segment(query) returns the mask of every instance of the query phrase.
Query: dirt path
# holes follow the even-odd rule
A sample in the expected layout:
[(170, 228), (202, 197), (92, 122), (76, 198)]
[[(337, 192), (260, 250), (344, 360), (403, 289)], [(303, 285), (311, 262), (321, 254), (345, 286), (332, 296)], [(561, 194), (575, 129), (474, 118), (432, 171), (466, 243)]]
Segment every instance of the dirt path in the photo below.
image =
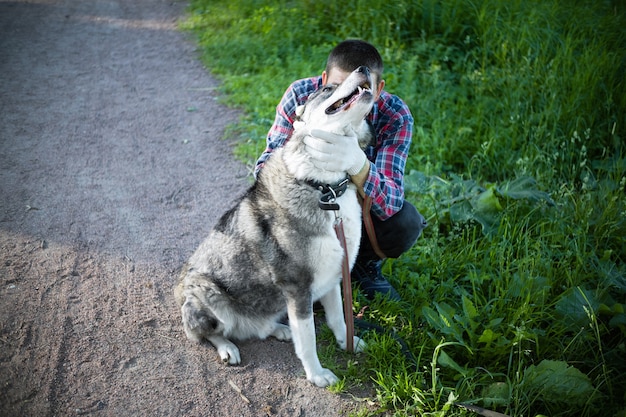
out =
[[(194, 345), (185, 339), (171, 291), (179, 268), (220, 215), (249, 184), (248, 170), (230, 157), (230, 145), (221, 139), (225, 125), (237, 119), (238, 114), (215, 103), (215, 82), (198, 61), (193, 43), (175, 28), (185, 6), (161, 0), (70, 0), (0, 1), (0, 416), (138, 415), (147, 416), (335, 416), (354, 407), (354, 401), (308, 384), (291, 345), (273, 340), (242, 344), (243, 366), (228, 368), (219, 363), (212, 347)], [(230, 385), (239, 387), (249, 404)]]

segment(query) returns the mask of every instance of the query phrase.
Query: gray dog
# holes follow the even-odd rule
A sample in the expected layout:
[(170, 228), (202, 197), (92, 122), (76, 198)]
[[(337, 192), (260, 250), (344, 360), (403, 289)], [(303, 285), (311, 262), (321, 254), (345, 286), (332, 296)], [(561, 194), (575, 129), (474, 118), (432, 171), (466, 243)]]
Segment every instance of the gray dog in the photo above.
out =
[[(297, 112), (299, 118), (294, 124), (294, 133), (284, 147), (276, 150), (266, 163), (256, 182), (233, 208), (224, 214), (206, 239), (195, 252), (183, 268), (175, 294), (181, 308), (184, 330), (188, 338), (197, 342), (207, 339), (214, 345), (223, 361), (235, 365), (241, 362), (239, 350), (230, 339), (239, 340), (272, 336), (280, 340), (293, 340), (296, 353), (304, 367), (307, 379), (321, 388), (339, 381), (331, 371), (322, 367), (318, 359), (313, 314), (313, 303), (319, 300), (324, 308), (328, 324), (341, 348), (346, 349), (346, 325), (343, 313), (340, 285), (344, 253), (333, 227), (337, 215), (343, 219), (349, 264), (353, 265), (357, 254), (361, 235), (361, 208), (358, 202), (356, 188), (349, 180), (346, 172), (333, 172), (315, 168), (302, 140), (314, 128), (344, 135), (356, 135), (363, 147), (372, 140), (372, 131), (363, 118), (371, 111), (374, 100), (369, 69), (362, 67), (353, 72), (342, 84), (322, 86)], [(355, 351), (361, 351), (366, 344), (354, 336)], [(279, 323), (287, 312), (290, 326)]]

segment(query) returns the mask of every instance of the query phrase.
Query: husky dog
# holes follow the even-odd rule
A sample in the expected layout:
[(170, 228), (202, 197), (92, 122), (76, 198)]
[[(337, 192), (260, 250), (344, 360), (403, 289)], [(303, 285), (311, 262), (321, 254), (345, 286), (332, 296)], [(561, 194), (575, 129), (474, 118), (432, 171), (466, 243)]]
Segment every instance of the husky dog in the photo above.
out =
[[(346, 173), (320, 170), (314, 166), (302, 140), (312, 129), (321, 129), (343, 135), (356, 135), (363, 147), (373, 139), (372, 130), (364, 119), (371, 109), (374, 101), (371, 76), (367, 67), (360, 67), (349, 75), (342, 84), (321, 86), (298, 111), (292, 137), (268, 159), (256, 182), (233, 208), (224, 214), (206, 239), (195, 252), (183, 268), (175, 294), (181, 308), (184, 331), (190, 340), (198, 342), (206, 339), (214, 345), (223, 361), (235, 366), (241, 362), (239, 350), (231, 340), (274, 337), (280, 340), (293, 340), (296, 354), (303, 364), (307, 379), (321, 388), (339, 381), (331, 371), (322, 367), (317, 356), (312, 303), (319, 299), (325, 311), (328, 324), (341, 348), (346, 349), (346, 324), (344, 319), (340, 286), (344, 253), (333, 227), (337, 216), (342, 217), (350, 268), (355, 263), (361, 235), (361, 211), (355, 186), (350, 182)], [(361, 351), (366, 344), (354, 336), (355, 351)], [(289, 326), (280, 323), (287, 311)], [(337, 205), (328, 210), (321, 209), (324, 204)]]

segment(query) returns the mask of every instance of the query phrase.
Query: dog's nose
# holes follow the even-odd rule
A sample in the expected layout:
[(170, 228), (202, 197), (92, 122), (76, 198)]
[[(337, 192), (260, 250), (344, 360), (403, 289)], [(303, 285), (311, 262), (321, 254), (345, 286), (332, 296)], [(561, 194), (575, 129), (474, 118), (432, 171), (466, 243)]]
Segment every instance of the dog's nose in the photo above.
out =
[(357, 68), (356, 72), (363, 73), (367, 76), (371, 75), (370, 74), (370, 71), (368, 67), (366, 66), (361, 66)]

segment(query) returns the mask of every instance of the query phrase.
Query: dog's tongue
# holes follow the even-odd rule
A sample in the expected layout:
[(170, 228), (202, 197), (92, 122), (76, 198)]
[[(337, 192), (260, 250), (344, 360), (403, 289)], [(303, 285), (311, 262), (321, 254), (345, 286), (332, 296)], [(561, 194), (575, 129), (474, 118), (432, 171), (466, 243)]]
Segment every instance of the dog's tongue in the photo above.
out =
[(350, 108), (352, 104), (360, 98), (364, 91), (362, 87), (358, 86), (356, 90), (350, 95), (339, 100), (329, 107), (326, 111), (327, 114), (333, 114), (340, 111), (346, 110)]

